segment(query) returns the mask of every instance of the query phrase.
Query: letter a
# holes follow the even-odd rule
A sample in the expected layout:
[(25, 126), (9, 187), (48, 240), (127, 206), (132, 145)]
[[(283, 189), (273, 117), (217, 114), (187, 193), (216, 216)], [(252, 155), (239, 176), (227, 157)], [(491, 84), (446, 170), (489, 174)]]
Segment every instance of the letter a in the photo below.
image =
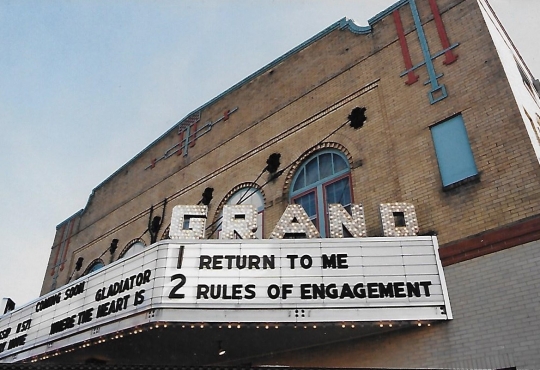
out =
[(297, 204), (289, 204), (285, 211), (276, 225), (270, 237), (272, 239), (283, 239), (286, 234), (296, 234), (305, 235), (306, 238), (320, 238), (320, 234), (301, 205)]

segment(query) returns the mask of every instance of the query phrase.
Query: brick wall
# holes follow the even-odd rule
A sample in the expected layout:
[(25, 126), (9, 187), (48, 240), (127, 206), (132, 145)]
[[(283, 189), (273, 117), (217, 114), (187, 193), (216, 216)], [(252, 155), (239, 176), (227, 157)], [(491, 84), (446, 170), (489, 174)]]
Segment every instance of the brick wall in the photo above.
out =
[[(272, 152), (281, 152), (282, 167), (291, 165), (283, 175), (262, 189), (266, 203), (264, 231), (268, 237), (287, 204), (290, 179), (302, 156), (320, 143), (342, 148), (350, 158), (354, 201), (364, 205), (369, 236), (382, 235), (378, 213), (379, 203), (399, 201), (415, 204), (421, 233), (436, 230), (441, 245), (536, 215), (540, 212), (540, 169), (496, 52), (476, 2), (459, 0), (438, 0), (438, 4), (450, 42), (460, 44), (454, 51), (459, 57), (455, 64), (443, 65), (443, 56), (434, 59), (433, 63), (448, 91), (448, 97), (433, 105), (428, 100), (427, 71), (425, 67), (417, 68), (419, 81), (411, 85), (405, 84), (406, 76), (400, 77), (405, 67), (392, 14), (374, 24), (372, 33), (360, 36), (338, 28), (288, 57), (262, 69), (257, 76), (200, 109), (200, 124), (218, 119), (226, 109), (239, 108), (228, 120), (218, 123), (190, 149), (188, 156), (174, 155), (148, 168), (153, 159), (159, 158), (179, 140), (176, 127), (172, 129), (96, 188), (83, 212), (77, 216), (77, 228), (71, 236), (64, 269), (57, 274), (58, 287), (66, 283), (79, 256), (85, 258), (83, 269), (107, 250), (113, 238), (119, 239), (119, 252), (132, 240), (140, 237), (149, 245), (148, 224), (150, 207), (154, 205), (155, 215), (161, 215), (163, 200), (168, 199), (161, 235), (169, 223), (172, 207), (178, 204), (197, 204), (205, 187), (214, 187), (214, 198), (209, 208), (209, 223), (216, 218), (219, 205), (236, 185), (255, 180)], [(429, 127), (457, 113), (463, 115), (475, 160), (480, 173), (480, 182), (465, 185), (449, 192), (443, 192)], [(417, 2), (430, 50), (434, 54), (442, 49), (428, 0)], [(407, 5), (399, 9), (413, 63), (421, 63), (422, 56), (410, 9)], [(366, 107), (367, 122), (362, 129), (354, 130), (347, 125), (331, 134), (342, 124), (355, 106)], [(53, 248), (41, 293), (50, 291), (56, 248)], [(259, 184), (266, 182), (264, 175)]]

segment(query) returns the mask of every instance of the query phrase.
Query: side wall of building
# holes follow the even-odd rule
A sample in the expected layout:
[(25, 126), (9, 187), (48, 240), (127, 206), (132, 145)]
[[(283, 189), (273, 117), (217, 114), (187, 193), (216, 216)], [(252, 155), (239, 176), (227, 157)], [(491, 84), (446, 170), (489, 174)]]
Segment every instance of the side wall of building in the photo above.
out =
[(531, 143), (540, 162), (540, 85), (535, 80), (513, 43), (510, 39), (504, 28), (488, 3), (484, 0), (479, 0), (479, 5), (487, 25), (505, 72), (513, 94), (516, 100), (521, 113), (524, 124), (529, 134)]

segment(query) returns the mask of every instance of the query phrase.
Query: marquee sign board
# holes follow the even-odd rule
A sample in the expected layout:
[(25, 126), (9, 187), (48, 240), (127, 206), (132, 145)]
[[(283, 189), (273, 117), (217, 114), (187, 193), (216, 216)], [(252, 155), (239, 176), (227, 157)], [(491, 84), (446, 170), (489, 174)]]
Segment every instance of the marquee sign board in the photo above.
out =
[[(170, 240), (160, 242), (136, 255), (116, 262), (100, 270), (81, 278), (18, 309), (0, 317), (0, 362), (12, 362), (44, 352), (51, 343), (74, 343), (75, 336), (80, 341), (100, 336), (99, 328), (114, 324), (115, 330), (123, 330), (154, 321), (193, 323), (211, 322), (238, 323), (360, 322), (434, 320), (447, 320), (452, 318), (436, 237), (395, 237), (389, 238), (303, 239), (289, 240)], [(158, 316), (147, 313), (160, 311)]]

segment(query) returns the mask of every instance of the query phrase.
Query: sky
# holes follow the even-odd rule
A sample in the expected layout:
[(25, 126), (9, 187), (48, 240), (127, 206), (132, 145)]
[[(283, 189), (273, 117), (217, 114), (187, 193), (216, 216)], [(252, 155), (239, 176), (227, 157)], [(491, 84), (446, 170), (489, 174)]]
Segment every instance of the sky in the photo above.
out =
[[(360, 25), (367, 25), (367, 20), (395, 2), (390, 0), (117, 0), (0, 0), (0, 298), (11, 297), (19, 306), (38, 297), (57, 225), (84, 207), (92, 190), (115, 171), (188, 114), (230, 87), (343, 17), (352, 18)], [(489, 0), (534, 75), (540, 77), (540, 52), (536, 39), (540, 33), (540, 0)]]

